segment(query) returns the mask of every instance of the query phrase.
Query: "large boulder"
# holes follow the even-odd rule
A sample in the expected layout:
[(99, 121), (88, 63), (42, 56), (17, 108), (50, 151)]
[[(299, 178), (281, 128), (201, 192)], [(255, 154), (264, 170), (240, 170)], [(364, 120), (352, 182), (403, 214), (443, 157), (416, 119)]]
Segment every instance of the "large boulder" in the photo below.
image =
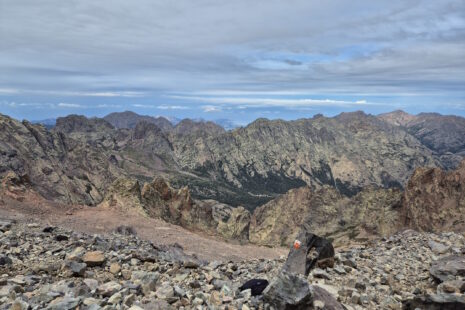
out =
[(283, 270), (307, 276), (318, 261), (332, 259), (335, 254), (332, 244), (326, 239), (318, 236), (305, 230), (302, 230), (295, 241), (289, 252), (288, 257), (283, 267)]
[(458, 277), (465, 278), (465, 256), (461, 255), (452, 255), (445, 257), (441, 258), (432, 263), (430, 270), (430, 274), (431, 274), (433, 278), (440, 282), (443, 282), (449, 280), (454, 280)]
[(289, 272), (283, 271), (277, 275), (263, 292), (264, 300), (278, 309), (308, 309), (312, 304), (312, 294), (309, 283), (307, 281), (303, 276)]
[(316, 309), (318, 304), (318, 310), (321, 306), (328, 310), (344, 310), (342, 306), (331, 294), (320, 287), (310, 285), (306, 279), (306, 278), (301, 275), (282, 270), (272, 281), (264, 291), (263, 294), (265, 302), (269, 303), (277, 309), (288, 310), (293, 310)]

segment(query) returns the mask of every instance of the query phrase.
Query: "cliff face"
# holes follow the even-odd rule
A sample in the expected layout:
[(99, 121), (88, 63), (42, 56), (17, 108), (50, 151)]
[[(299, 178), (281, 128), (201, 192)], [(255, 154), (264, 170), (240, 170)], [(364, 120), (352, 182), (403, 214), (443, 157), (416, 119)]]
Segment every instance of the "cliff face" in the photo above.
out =
[(465, 159), (456, 170), (447, 172), (436, 168), (418, 168), (408, 182), (403, 195), (402, 213), (405, 225), (417, 229), (429, 231), (463, 231), (465, 228)]
[[(58, 120), (55, 128), (50, 131), (42, 126), (0, 115), (0, 175), (3, 179), (2, 189), (19, 198), (25, 195), (24, 188), (10, 185), (20, 181), (30, 190), (51, 201), (68, 204), (98, 205), (160, 218), (177, 225), (229, 238), (246, 240), (263, 245), (282, 245), (291, 243), (299, 227), (303, 225), (316, 234), (333, 239), (336, 244), (390, 234), (403, 227), (436, 231), (465, 229), (465, 200), (464, 195), (465, 161), (453, 172), (427, 166), (448, 166), (443, 160), (459, 154), (440, 154), (424, 145), (406, 130), (413, 118), (405, 115), (394, 126), (379, 118), (359, 113), (346, 113), (333, 118), (318, 117), (290, 122), (259, 120), (244, 128), (226, 132), (209, 123), (184, 121), (167, 133), (153, 123), (141, 121), (132, 129), (117, 129), (104, 120), (72, 115)], [(249, 211), (260, 205), (251, 216)], [(398, 189), (405, 185), (405, 191)], [(232, 208), (239, 205), (246, 208)]]
[(332, 239), (335, 245), (342, 245), (354, 240), (362, 241), (373, 237), (386, 236), (395, 232), (401, 227), (398, 210), (400, 206), (401, 196), (401, 191), (397, 189), (381, 189), (367, 188), (351, 198), (343, 196), (334, 189), (328, 186), (313, 192), (308, 186), (303, 188), (295, 189), (260, 207), (255, 210), (252, 217), (250, 231), (250, 241), (257, 244), (274, 246), (291, 244), (302, 226), (313, 233)]

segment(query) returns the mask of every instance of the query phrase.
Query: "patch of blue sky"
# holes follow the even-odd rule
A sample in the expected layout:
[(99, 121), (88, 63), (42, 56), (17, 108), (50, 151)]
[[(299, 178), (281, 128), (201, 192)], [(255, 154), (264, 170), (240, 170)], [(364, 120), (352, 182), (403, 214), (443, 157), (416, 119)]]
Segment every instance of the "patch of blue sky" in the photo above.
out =
[(255, 68), (274, 70), (281, 70), (285, 69), (298, 70), (306, 69), (315, 64), (323, 64), (348, 61), (358, 58), (367, 57), (382, 50), (384, 46), (378, 43), (365, 43), (361, 44), (349, 45), (335, 50), (322, 53), (299, 53), (284, 51), (261, 51), (250, 53), (244, 57), (244, 61)]

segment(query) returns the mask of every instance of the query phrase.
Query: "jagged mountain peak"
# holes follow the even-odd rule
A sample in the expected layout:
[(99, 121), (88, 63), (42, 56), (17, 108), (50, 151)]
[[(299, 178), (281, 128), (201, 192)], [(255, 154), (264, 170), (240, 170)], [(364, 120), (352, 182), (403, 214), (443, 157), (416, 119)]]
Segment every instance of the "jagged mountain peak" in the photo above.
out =
[(110, 113), (103, 118), (117, 128), (126, 128), (131, 129), (136, 127), (137, 123), (143, 121), (157, 125), (161, 130), (165, 131), (169, 131), (173, 129), (173, 124), (166, 118), (161, 116), (155, 117), (150, 116), (146, 115), (140, 115), (132, 111), (126, 111), (122, 112), (118, 112)]
[(399, 126), (406, 126), (417, 118), (417, 116), (408, 113), (402, 110), (395, 110), (395, 111), (387, 113), (379, 114), (377, 117), (382, 120), (392, 125)]
[(95, 132), (112, 130), (115, 128), (110, 123), (103, 119), (99, 118), (87, 118), (86, 116), (73, 114), (63, 117), (57, 118), (56, 125), (54, 130), (66, 133), (77, 132)]

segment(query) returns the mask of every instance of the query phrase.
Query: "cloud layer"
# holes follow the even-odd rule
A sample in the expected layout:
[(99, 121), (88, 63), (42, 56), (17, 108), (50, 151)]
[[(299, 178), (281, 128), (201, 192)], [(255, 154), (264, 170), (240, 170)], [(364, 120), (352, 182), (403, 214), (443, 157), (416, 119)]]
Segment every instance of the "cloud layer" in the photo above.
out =
[[(411, 0), (369, 1), (317, 0), (267, 1), (190, 1), (186, 0), (172, 1), (76, 1), (44, 0), (38, 4), (35, 0), (0, 1), (0, 100), (11, 102), (40, 102), (44, 105), (66, 103), (62, 108), (101, 107), (102, 113), (112, 108), (169, 111), (206, 114), (237, 108), (320, 108), (324, 111), (328, 108), (390, 109), (399, 107), (414, 110), (436, 110), (440, 107), (458, 113), (465, 108), (465, 2), (460, 0), (427, 1)], [(27, 110), (16, 112), (27, 117)], [(3, 112), (11, 112), (2, 105)]]

